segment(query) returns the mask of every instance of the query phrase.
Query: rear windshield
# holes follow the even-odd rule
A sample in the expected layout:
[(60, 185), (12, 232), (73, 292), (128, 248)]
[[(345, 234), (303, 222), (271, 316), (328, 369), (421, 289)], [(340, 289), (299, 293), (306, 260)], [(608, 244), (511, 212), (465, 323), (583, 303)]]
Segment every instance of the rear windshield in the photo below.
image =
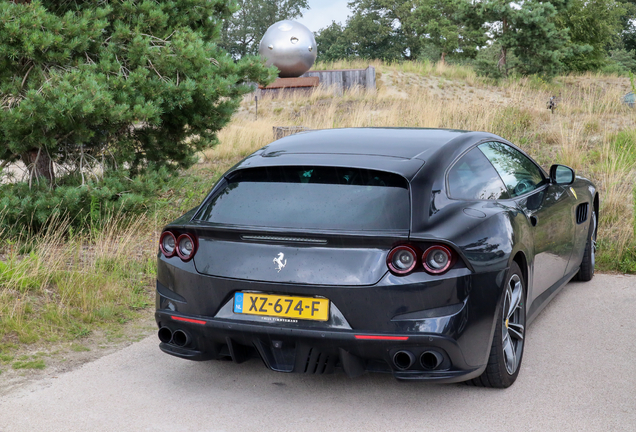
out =
[(344, 230), (409, 230), (410, 207), (407, 181), (399, 175), (378, 171), (350, 168), (320, 167), (268, 167), (239, 170), (231, 175), (226, 186), (202, 207), (196, 219), (213, 223), (278, 228)]

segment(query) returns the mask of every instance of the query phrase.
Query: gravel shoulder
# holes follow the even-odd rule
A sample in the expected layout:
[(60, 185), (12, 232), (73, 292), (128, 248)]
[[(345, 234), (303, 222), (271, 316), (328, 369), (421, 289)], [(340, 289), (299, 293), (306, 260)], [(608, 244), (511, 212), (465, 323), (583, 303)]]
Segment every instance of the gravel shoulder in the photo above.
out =
[[(154, 309), (140, 312), (138, 318), (122, 325), (109, 327), (105, 329), (97, 329), (88, 336), (67, 342), (30, 345), (25, 346), (10, 356), (11, 360), (0, 362), (0, 397), (10, 394), (32, 384), (36, 384), (43, 380), (54, 379), (63, 374), (71, 372), (90, 362), (119, 351), (149, 336), (156, 333), (156, 324), (154, 320)], [(16, 369), (11, 366), (20, 360), (27, 361), (38, 361), (42, 363), (42, 368), (36, 368)]]
[(371, 373), (352, 380), (342, 374), (311, 376), (273, 373), (254, 360), (240, 365), (227, 362), (189, 362), (160, 353), (155, 335), (68, 372), (54, 376), (48, 375), (0, 395), (0, 431), (143, 431), (281, 431), (350, 430), (417, 431), (438, 430), (501, 431), (513, 429), (528, 431), (636, 431), (636, 324), (636, 276), (598, 275), (590, 283), (569, 283), (529, 328), (522, 370), (516, 383), (507, 390), (492, 390), (459, 385), (435, 385), (397, 382), (390, 376)]

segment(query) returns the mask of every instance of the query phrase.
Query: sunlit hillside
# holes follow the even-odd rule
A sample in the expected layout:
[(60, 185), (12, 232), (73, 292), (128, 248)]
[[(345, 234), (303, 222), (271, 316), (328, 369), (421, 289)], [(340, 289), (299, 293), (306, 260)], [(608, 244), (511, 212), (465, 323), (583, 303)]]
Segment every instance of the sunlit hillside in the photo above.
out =
[[(573, 167), (579, 175), (591, 178), (601, 189), (600, 248), (601, 265), (609, 269), (633, 271), (635, 162), (636, 158), (636, 111), (623, 104), (622, 98), (630, 89), (629, 79), (624, 77), (592, 74), (557, 77), (551, 83), (535, 77), (494, 82), (477, 77), (473, 70), (465, 67), (425, 63), (386, 64), (374, 62), (377, 72), (378, 91), (374, 92), (353, 91), (337, 97), (327, 88), (321, 88), (312, 95), (258, 100), (258, 120), (254, 98), (246, 98), (231, 124), (221, 132), (219, 146), (205, 153), (205, 164), (219, 164), (227, 166), (273, 140), (272, 126), (302, 126), (312, 129), (367, 126), (438, 127), (488, 131), (499, 135), (521, 146), (547, 169), (553, 163), (559, 162)], [(342, 63), (316, 66), (323, 69), (365, 67), (368, 63)], [(546, 105), (551, 96), (557, 96), (558, 105), (553, 115)]]

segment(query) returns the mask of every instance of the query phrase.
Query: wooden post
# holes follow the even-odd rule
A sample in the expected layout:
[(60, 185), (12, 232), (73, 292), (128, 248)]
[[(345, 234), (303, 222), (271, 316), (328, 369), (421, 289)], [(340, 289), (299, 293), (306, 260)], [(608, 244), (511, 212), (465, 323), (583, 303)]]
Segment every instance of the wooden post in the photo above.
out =
[(376, 90), (376, 75), (374, 66), (371, 66), (366, 69), (336, 70), (314, 71), (310, 71), (303, 75), (303, 77), (319, 77), (321, 85), (327, 88), (332, 88), (337, 94), (341, 94), (346, 91), (356, 87), (360, 87), (367, 90)]
[(289, 127), (273, 127), (274, 140), (277, 140), (287, 136), (295, 134), (300, 132), (309, 131), (308, 127), (300, 126), (293, 126)]

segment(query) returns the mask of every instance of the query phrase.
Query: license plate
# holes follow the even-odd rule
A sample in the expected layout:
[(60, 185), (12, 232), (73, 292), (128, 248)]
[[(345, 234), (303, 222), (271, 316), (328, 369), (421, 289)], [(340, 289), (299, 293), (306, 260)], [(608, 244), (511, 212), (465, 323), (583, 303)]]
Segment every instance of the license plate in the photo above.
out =
[(298, 319), (322, 321), (328, 321), (329, 317), (329, 299), (320, 298), (273, 295), (243, 292), (237, 292), (234, 298), (234, 313)]

